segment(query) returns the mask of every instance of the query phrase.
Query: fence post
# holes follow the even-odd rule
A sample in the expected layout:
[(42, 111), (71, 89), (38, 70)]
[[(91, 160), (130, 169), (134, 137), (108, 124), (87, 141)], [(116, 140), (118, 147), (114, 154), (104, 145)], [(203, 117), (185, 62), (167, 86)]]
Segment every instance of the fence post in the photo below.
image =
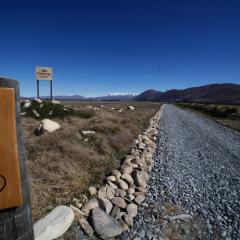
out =
[[(26, 161), (24, 149), (24, 145), (23, 132), (21, 126), (21, 111), (19, 90), (19, 86), (18, 81), (5, 78), (0, 78), (0, 88), (13, 88), (15, 91), (15, 101), (16, 119), (17, 141), (17, 148), (19, 163), (21, 182), (23, 202), (22, 206), (0, 210), (0, 240), (34, 240), (33, 226), (32, 219), (30, 198), (29, 189), (29, 185), (27, 175)], [(1, 131), (0, 136), (1, 138)], [(14, 189), (11, 190), (14, 191)]]

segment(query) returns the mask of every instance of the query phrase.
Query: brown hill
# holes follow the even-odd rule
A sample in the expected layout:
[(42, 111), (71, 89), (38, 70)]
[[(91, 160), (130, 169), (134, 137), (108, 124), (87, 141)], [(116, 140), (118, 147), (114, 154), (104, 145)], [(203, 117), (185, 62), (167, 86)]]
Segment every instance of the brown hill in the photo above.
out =
[(155, 90), (148, 90), (137, 96), (134, 100), (139, 101), (155, 101), (178, 102), (192, 102), (215, 103), (240, 103), (240, 85), (228, 83), (222, 84), (214, 84), (197, 87), (189, 88), (181, 90), (177, 90), (175, 89), (164, 92), (159, 92)]

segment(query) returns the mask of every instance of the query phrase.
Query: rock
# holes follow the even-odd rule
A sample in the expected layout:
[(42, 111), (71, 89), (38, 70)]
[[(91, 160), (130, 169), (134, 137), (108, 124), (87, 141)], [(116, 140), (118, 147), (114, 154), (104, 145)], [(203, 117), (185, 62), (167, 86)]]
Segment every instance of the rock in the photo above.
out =
[(97, 199), (96, 198), (92, 198), (84, 204), (81, 210), (84, 212), (89, 212), (90, 210), (95, 208), (99, 206), (98, 203)]
[(134, 188), (129, 188), (127, 191), (127, 193), (132, 194), (136, 191), (135, 190)]
[(40, 136), (40, 135), (44, 134), (43, 124), (39, 124), (41, 125), (35, 130), (35, 134), (36, 136)]
[(34, 109), (32, 109), (32, 113), (38, 118), (40, 117), (39, 113)]
[(43, 101), (40, 99), (36, 98), (33, 100), (41, 104)]
[(112, 175), (113, 176), (110, 176), (106, 179), (109, 181), (115, 182), (116, 181), (116, 177)]
[(34, 230), (35, 240), (51, 240), (59, 237), (65, 233), (71, 225), (74, 219), (74, 214), (73, 210), (69, 207), (61, 205), (52, 210), (50, 213), (43, 218), (38, 221), (34, 224)]
[(133, 173), (133, 178), (135, 183), (137, 187), (141, 187), (146, 188), (147, 184), (146, 181), (146, 175), (144, 171), (140, 171), (136, 170)]
[(52, 103), (55, 104), (60, 104), (60, 101), (56, 100), (52, 100)]
[(133, 111), (135, 108), (132, 106), (128, 106), (128, 109)]
[(120, 208), (116, 205), (115, 205), (112, 210), (111, 212), (111, 216), (115, 218), (119, 215), (120, 211)]
[(131, 174), (133, 170), (131, 163), (125, 162), (127, 163), (124, 163), (121, 167), (121, 169), (122, 173), (126, 173)]
[(113, 205), (110, 200), (109, 200), (106, 198), (99, 198), (100, 206), (103, 210), (105, 210), (106, 213), (110, 214), (111, 211), (113, 207)]
[(96, 208), (92, 210), (91, 217), (92, 223), (95, 231), (101, 238), (105, 239), (113, 237), (121, 234), (122, 233), (122, 229), (120, 224), (111, 216), (106, 213), (101, 209), (100, 208)]
[(124, 180), (120, 179), (117, 181), (117, 183), (121, 189), (126, 190), (128, 189), (128, 185)]
[(110, 186), (114, 189), (118, 189), (118, 186), (110, 181), (108, 181), (109, 186)]
[(106, 190), (107, 190), (106, 186), (102, 186), (98, 191), (98, 197), (101, 198), (107, 198), (107, 195)]
[(116, 177), (116, 179), (120, 179), (121, 175), (121, 172), (117, 170), (113, 170), (112, 173), (112, 175)]
[(91, 186), (91, 188), (90, 186), (88, 190), (91, 197), (92, 196), (93, 196), (97, 194), (97, 189), (95, 187)]
[(31, 102), (25, 102), (23, 106), (23, 108), (27, 108), (31, 106)]
[(49, 110), (49, 115), (50, 117), (53, 113), (52, 109), (50, 112)]
[(126, 195), (126, 191), (125, 191), (121, 189), (116, 189), (115, 196), (118, 197), (124, 197)]
[(79, 209), (71, 205), (70, 206), (70, 207), (73, 211), (76, 219), (80, 222), (82, 218), (83, 220), (84, 217), (84, 213)]
[(127, 207), (127, 212), (129, 216), (133, 217), (133, 218), (137, 216), (137, 211), (138, 209), (136, 204), (129, 204)]
[(127, 206), (126, 202), (125, 201), (122, 197), (115, 197), (112, 199), (112, 203), (116, 205), (121, 208), (126, 208)]
[(83, 136), (91, 136), (96, 135), (96, 132), (94, 131), (87, 130), (83, 130), (82, 133)]
[(85, 107), (90, 110), (90, 109), (94, 108), (93, 107), (89, 105)]
[(145, 195), (144, 192), (136, 192), (132, 194), (135, 196), (144, 196)]
[(123, 217), (124, 222), (129, 226), (133, 226), (133, 216), (132, 218), (129, 214), (125, 214)]
[(119, 222), (121, 227), (123, 231), (127, 231), (129, 228), (127, 224), (121, 219), (119, 219), (118, 222)]
[(108, 199), (111, 200), (115, 195), (115, 189), (114, 189), (110, 186), (107, 185), (106, 188), (106, 194)]
[(142, 205), (141, 204), (145, 199), (145, 197), (143, 196), (137, 196), (134, 200), (138, 205)]
[(176, 220), (184, 220), (193, 219), (192, 215), (188, 214), (182, 214), (178, 215), (169, 217), (170, 222), (171, 221)]
[(58, 123), (57, 123), (53, 121), (48, 119), (44, 119), (42, 122), (43, 129), (49, 132), (53, 132), (61, 127), (60, 126)]
[(135, 182), (134, 181), (130, 174), (126, 173), (124, 173), (121, 177), (122, 179), (126, 181), (129, 185), (131, 185)]
[(26, 114), (26, 112), (22, 112), (21, 115), (21, 116), (25, 116)]
[(138, 149), (143, 150), (146, 148), (146, 144), (145, 144), (141, 142), (138, 144)]
[(90, 224), (88, 222), (84, 217), (81, 221), (82, 222), (79, 222), (82, 229), (87, 236), (92, 237), (94, 233), (94, 231)]

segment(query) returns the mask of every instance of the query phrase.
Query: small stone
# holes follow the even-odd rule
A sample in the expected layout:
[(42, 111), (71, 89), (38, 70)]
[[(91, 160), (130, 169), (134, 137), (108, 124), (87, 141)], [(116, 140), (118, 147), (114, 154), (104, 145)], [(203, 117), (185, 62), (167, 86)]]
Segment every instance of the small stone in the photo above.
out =
[(114, 189), (118, 189), (118, 186), (115, 184), (109, 181), (108, 182), (109, 186), (113, 188)]
[(135, 183), (137, 187), (141, 187), (146, 188), (147, 185), (146, 180), (146, 175), (144, 171), (139, 171), (137, 170), (133, 172), (133, 178)]
[(115, 196), (118, 197), (124, 197), (126, 195), (126, 191), (125, 191), (121, 189), (116, 189)]
[(136, 191), (135, 190), (134, 188), (129, 188), (127, 191), (127, 193), (132, 194)]
[(107, 185), (106, 188), (106, 194), (108, 199), (111, 200), (115, 195), (115, 189), (114, 189), (110, 186)]
[(128, 106), (128, 109), (133, 111), (135, 108), (132, 106)]
[(127, 207), (127, 211), (128, 215), (132, 217), (136, 217), (137, 215), (137, 211), (138, 209), (136, 204), (129, 204)]
[(118, 222), (119, 222), (121, 227), (123, 231), (127, 231), (129, 228), (127, 224), (121, 219), (119, 219)]
[(134, 183), (134, 181), (130, 174), (126, 173), (125, 173), (120, 177), (124, 180), (130, 185)]
[(112, 210), (111, 212), (111, 216), (115, 218), (117, 217), (117, 216), (120, 212), (120, 208), (116, 205), (115, 205)]
[(120, 179), (117, 181), (117, 183), (121, 189), (126, 190), (128, 189), (128, 185), (124, 180)]
[(91, 186), (91, 188), (90, 186), (88, 190), (91, 197), (92, 196), (93, 196), (97, 194), (97, 189), (95, 187)]
[(107, 179), (108, 181), (115, 182), (116, 181), (116, 177), (112, 175), (113, 176), (109, 176)]
[(113, 173), (111, 174), (117, 178), (115, 179), (120, 179), (121, 175), (121, 172), (117, 170), (114, 170), (110, 173)]
[(127, 214), (123, 216), (123, 219), (125, 223), (129, 226), (133, 226), (133, 217), (131, 217), (131, 216)]
[(97, 199), (96, 198), (92, 198), (84, 204), (81, 210), (84, 212), (89, 212), (90, 210), (95, 208), (99, 206), (98, 203)]
[(87, 130), (83, 130), (82, 133), (83, 136), (91, 136), (96, 135), (96, 132), (94, 131)]
[(121, 208), (126, 208), (127, 205), (124, 199), (120, 197), (115, 197), (112, 199), (112, 203), (116, 205)]
[(134, 200), (138, 205), (142, 205), (141, 204), (145, 199), (145, 197), (143, 196), (137, 196)]
[(133, 170), (132, 165), (131, 163), (126, 163), (121, 166), (121, 170), (124, 174), (125, 173), (131, 174)]
[(38, 118), (40, 117), (39, 113), (34, 109), (32, 109), (32, 113)]
[(98, 197), (101, 198), (107, 198), (106, 188), (107, 190), (106, 186), (102, 186), (98, 191)]
[(100, 206), (103, 210), (105, 210), (106, 213), (110, 214), (111, 211), (113, 207), (113, 205), (110, 200), (109, 200), (106, 198), (99, 198)]

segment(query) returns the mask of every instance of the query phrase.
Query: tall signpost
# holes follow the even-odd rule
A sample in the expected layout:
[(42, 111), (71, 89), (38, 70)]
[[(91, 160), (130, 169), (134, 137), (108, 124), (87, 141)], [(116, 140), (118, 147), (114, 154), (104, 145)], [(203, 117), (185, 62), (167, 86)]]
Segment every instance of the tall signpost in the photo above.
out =
[(52, 85), (53, 75), (53, 71), (51, 67), (36, 67), (35, 74), (35, 75), (37, 82), (37, 98), (40, 98), (39, 91), (39, 81), (50, 81), (50, 97), (51, 101), (53, 100), (52, 91)]
[(23, 132), (21, 126), (21, 111), (18, 81), (4, 78), (0, 78), (0, 240), (33, 240), (34, 238), (29, 189), (29, 184), (27, 174), (26, 162), (24, 148)]

